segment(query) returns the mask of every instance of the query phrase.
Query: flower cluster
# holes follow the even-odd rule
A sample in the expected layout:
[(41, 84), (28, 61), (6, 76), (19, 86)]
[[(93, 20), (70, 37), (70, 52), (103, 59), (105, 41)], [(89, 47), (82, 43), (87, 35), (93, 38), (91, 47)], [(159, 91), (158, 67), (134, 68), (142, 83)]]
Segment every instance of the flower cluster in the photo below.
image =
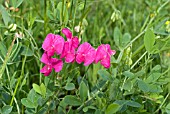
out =
[[(108, 44), (104, 44), (100, 45), (97, 49), (93, 48), (88, 42), (82, 43), (84, 44), (79, 45), (79, 42), (78, 37), (72, 35), (72, 33), (69, 29), (66, 28), (62, 29), (62, 33), (66, 36), (67, 40), (66, 42), (63, 37), (59, 35), (51, 34), (51, 33), (47, 35), (42, 45), (43, 51), (44, 49), (44, 54), (42, 55), (41, 62), (45, 64), (45, 66), (39, 71), (42, 73), (46, 76), (50, 75), (51, 72), (54, 67), (55, 72), (60, 72), (62, 69), (63, 63), (62, 59), (64, 58), (66, 63), (72, 63), (76, 61), (79, 65), (80, 64), (83, 62), (85, 66), (89, 65), (92, 63), (96, 63), (100, 62), (105, 68), (109, 68), (110, 67), (111, 55), (113, 55), (117, 52), (115, 50), (111, 50), (110, 45)], [(60, 59), (54, 58), (53, 59), (54, 54), (61, 56), (58, 58)]]

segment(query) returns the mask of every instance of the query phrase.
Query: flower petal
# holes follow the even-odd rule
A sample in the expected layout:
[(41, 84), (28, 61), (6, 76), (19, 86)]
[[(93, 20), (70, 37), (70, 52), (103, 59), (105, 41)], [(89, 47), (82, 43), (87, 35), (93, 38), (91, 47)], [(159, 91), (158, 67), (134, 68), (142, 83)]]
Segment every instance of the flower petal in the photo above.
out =
[(50, 48), (47, 52), (46, 50), (48, 56), (50, 57), (54, 55), (55, 51), (55, 50), (52, 46), (51, 49)]
[(78, 47), (77, 52), (77, 53), (86, 54), (91, 47), (92, 46), (88, 43), (86, 42), (82, 44)]
[(111, 50), (110, 45), (108, 44), (105, 45), (107, 52), (111, 55), (113, 55), (117, 52), (115, 50)]
[(59, 35), (55, 35), (54, 47), (57, 54), (61, 54), (63, 50), (64, 44), (64, 38)]
[(106, 49), (104, 44), (103, 44), (99, 46), (96, 52), (96, 53), (95, 63), (97, 63), (105, 57), (107, 56), (107, 54)]
[(76, 62), (80, 64), (80, 63), (84, 62), (85, 58), (84, 57), (81, 53), (77, 53), (76, 58)]
[(70, 63), (74, 61), (75, 57), (75, 54), (71, 53), (67, 53), (67, 55), (65, 57), (65, 61), (66, 63)]
[(62, 69), (63, 65), (63, 61), (61, 60), (57, 60), (59, 59), (52, 58), (51, 60), (52, 64), (53, 69), (54, 67), (55, 72), (60, 72)]
[(61, 54), (60, 58), (64, 58), (67, 54), (69, 51), (69, 42), (66, 41), (64, 44), (63, 50)]
[(85, 66), (89, 65), (93, 62), (94, 62), (96, 54), (96, 50), (92, 47), (91, 48), (88, 52), (85, 57), (85, 61), (84, 64)]
[(48, 65), (46, 65), (39, 71), (42, 73), (46, 76), (49, 76), (52, 70), (52, 67)]
[(42, 48), (46, 51), (48, 51), (51, 47), (51, 45), (53, 42), (55, 35), (50, 33), (50, 34), (47, 35), (42, 45)]
[(72, 40), (72, 44), (73, 48), (77, 48), (79, 44), (79, 40), (78, 37), (73, 37)]
[(49, 64), (50, 60), (49, 62), (49, 56), (45, 53), (44, 52), (41, 58), (41, 62), (47, 64)]
[(72, 37), (72, 33), (68, 28), (64, 28), (63, 27), (62, 32), (66, 37), (67, 39), (71, 39)]
[(110, 56), (107, 56), (107, 57), (101, 60), (101, 65), (105, 67), (106, 68), (110, 68), (110, 62), (111, 64)]

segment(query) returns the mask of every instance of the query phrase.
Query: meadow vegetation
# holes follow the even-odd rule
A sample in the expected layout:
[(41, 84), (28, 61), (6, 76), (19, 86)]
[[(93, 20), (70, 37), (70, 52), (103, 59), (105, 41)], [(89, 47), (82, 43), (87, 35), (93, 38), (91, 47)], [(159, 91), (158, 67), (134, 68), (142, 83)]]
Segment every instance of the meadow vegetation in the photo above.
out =
[[(0, 3), (0, 113), (5, 114), (111, 114), (115, 113), (120, 114), (170, 114), (170, 0), (1, 0)], [(88, 42), (92, 47), (96, 49), (102, 44), (109, 44), (112, 50), (117, 52), (111, 56), (110, 68), (105, 68), (99, 63), (95, 63), (85, 66), (83, 63), (79, 64), (77, 62), (67, 63), (63, 59), (63, 66), (60, 72), (52, 71), (49, 76), (45, 76), (40, 71), (45, 65), (40, 61), (44, 51), (42, 45), (46, 36), (50, 33), (62, 36), (66, 41), (66, 37), (62, 32), (63, 28), (67, 28), (71, 31), (73, 36), (77, 36), (81, 44)], [(53, 56), (57, 58), (58, 54)]]

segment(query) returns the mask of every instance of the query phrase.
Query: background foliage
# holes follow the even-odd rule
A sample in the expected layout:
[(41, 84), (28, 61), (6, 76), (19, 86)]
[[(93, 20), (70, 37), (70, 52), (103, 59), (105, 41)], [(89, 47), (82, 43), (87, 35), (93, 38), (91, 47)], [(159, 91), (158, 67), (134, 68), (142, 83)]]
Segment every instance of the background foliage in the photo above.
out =
[[(143, 113), (147, 114), (160, 113), (170, 113), (170, 58), (170, 13), (170, 0), (43, 0), (5, 0), (0, 2), (0, 89), (0, 113), (5, 114), (13, 113), (20, 114), (26, 113), (31, 114), (35, 113), (38, 114), (48, 113), (69, 114), (81, 113), (94, 114), (105, 114), (120, 113), (124, 114)], [(107, 70), (103, 68), (100, 64), (95, 64), (85, 67), (76, 63), (72, 64), (64, 64), (63, 70), (59, 73), (52, 72), (49, 77), (45, 77), (39, 72), (43, 65), (40, 61), (41, 56), (43, 52), (41, 46), (44, 39), (48, 33), (61, 34), (61, 29), (65, 27), (70, 28), (75, 35), (79, 36), (82, 42), (88, 41), (95, 47), (102, 43), (107, 43), (111, 45), (111, 48), (117, 51), (116, 55), (112, 57), (111, 67)]]

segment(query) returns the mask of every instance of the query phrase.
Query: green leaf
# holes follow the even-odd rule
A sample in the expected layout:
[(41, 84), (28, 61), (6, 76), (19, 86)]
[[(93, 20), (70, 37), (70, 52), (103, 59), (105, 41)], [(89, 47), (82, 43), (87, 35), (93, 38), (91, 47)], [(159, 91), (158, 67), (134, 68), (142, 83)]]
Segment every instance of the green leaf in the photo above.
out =
[(102, 69), (98, 71), (98, 74), (104, 79), (102, 80), (106, 80), (106, 81), (110, 79), (111, 79), (110, 74), (110, 73), (103, 69)]
[(7, 26), (10, 20), (11, 20), (10, 17), (10, 16), (4, 7), (0, 4), (0, 11), (2, 15), (3, 20), (6, 26)]
[(131, 35), (129, 33), (125, 33), (122, 38), (121, 45), (123, 47), (124, 47), (129, 43), (131, 39)]
[(17, 0), (16, 7), (15, 8), (19, 7), (22, 3), (24, 1), (22, 0)]
[(13, 62), (21, 53), (22, 44), (20, 42), (19, 45), (15, 44), (13, 45), (12, 52), (10, 58)]
[(128, 100), (116, 100), (114, 103), (118, 104), (122, 107), (125, 105), (133, 107), (137, 107), (137, 108), (141, 107), (141, 104), (138, 103), (134, 101)]
[(28, 56), (33, 56), (34, 52), (33, 54), (33, 51), (26, 46), (22, 46), (21, 49), (22, 50), (21, 55)]
[(40, 86), (34, 83), (33, 84), (33, 88), (36, 92), (40, 94), (44, 97), (45, 97), (46, 93), (46, 88), (44, 84), (42, 82)]
[(159, 65), (157, 65), (153, 68), (152, 68), (151, 72), (160, 72), (161, 70), (161, 66)]
[(83, 108), (83, 112), (86, 112), (90, 109), (96, 109), (96, 107), (92, 106), (88, 106)]
[(144, 81), (147, 83), (154, 83), (161, 75), (161, 73), (151, 73), (147, 79)]
[(57, 6), (57, 8), (59, 11), (59, 15), (58, 15), (60, 19), (60, 22), (62, 22), (62, 2), (59, 2)]
[(33, 104), (37, 106), (38, 104), (38, 99), (42, 97), (40, 95), (36, 93), (34, 89), (31, 89), (28, 94), (27, 98), (32, 102), (35, 103)]
[(47, 114), (48, 109), (49, 111), (48, 107), (44, 107), (46, 106), (42, 107), (36, 114)]
[(44, 84), (42, 82), (40, 86), (41, 94), (44, 98), (46, 95), (46, 88)]
[(170, 114), (170, 104), (169, 102), (165, 108), (166, 113), (167, 111), (167, 114)]
[[(63, 3), (61, 2), (59, 2), (57, 6), (58, 11), (59, 9), (59, 14), (60, 22), (64, 22), (65, 25), (67, 25), (69, 19), (67, 18), (69, 18), (68, 15), (68, 10), (65, 5), (64, 3), (64, 9), (63, 7)], [(62, 15), (62, 13), (63, 13), (63, 14)]]
[(128, 102), (126, 102), (126, 105), (133, 107), (139, 107), (137, 108), (142, 107), (140, 106), (142, 105), (137, 102), (128, 100)]
[(11, 113), (13, 106), (5, 105), (7, 106), (3, 106), (1, 110), (1, 114), (7, 114)]
[(22, 4), (23, 0), (13, 0), (11, 1), (14, 8), (17, 8)]
[(36, 105), (27, 98), (23, 98), (22, 100), (21, 98), (21, 103), (25, 106), (29, 108), (36, 108)]
[(136, 72), (135, 75), (137, 77), (143, 76), (145, 73), (145, 71), (143, 70)]
[(133, 73), (129, 71), (125, 71), (124, 73), (123, 71), (123, 75), (129, 78), (133, 78), (134, 76), (134, 74)]
[(122, 40), (122, 35), (120, 29), (117, 27), (115, 27), (114, 32), (114, 39), (116, 46), (120, 47), (120, 43)]
[(107, 108), (105, 112), (105, 114), (113, 114), (117, 112), (119, 110), (120, 106), (120, 105), (113, 103), (114, 104), (110, 104)]
[(146, 49), (148, 53), (151, 53), (152, 52), (155, 41), (155, 36), (152, 30), (148, 29), (145, 34), (144, 37), (144, 44)]
[(67, 83), (65, 87), (66, 90), (74, 90), (75, 88), (75, 87), (74, 83)]
[(124, 85), (123, 88), (125, 90), (131, 91), (130, 90), (132, 89), (133, 85), (132, 81), (131, 80), (127, 80)]
[(149, 91), (153, 93), (159, 93), (163, 92), (163, 91), (160, 85), (153, 84), (149, 84), (148, 88), (149, 86)]
[(37, 93), (42, 94), (41, 91), (41, 90), (40, 86), (34, 83), (33, 84), (33, 88)]
[(144, 92), (149, 92), (148, 84), (144, 82), (144, 81), (139, 79), (138, 81), (138, 85), (139, 89), (143, 91)]
[(68, 10), (65, 5), (64, 12), (64, 24), (67, 25), (69, 19), (68, 14)]
[(0, 53), (3, 57), (4, 58), (5, 58), (7, 53), (7, 49), (3, 42), (1, 40), (0, 45)]
[(76, 97), (77, 96), (68, 95), (64, 97), (64, 102), (69, 105), (74, 106), (80, 106), (82, 104), (81, 100)]
[(83, 80), (80, 85), (80, 91), (79, 89), (80, 93), (80, 97), (83, 102), (85, 101), (88, 95), (88, 88), (84, 82)]

